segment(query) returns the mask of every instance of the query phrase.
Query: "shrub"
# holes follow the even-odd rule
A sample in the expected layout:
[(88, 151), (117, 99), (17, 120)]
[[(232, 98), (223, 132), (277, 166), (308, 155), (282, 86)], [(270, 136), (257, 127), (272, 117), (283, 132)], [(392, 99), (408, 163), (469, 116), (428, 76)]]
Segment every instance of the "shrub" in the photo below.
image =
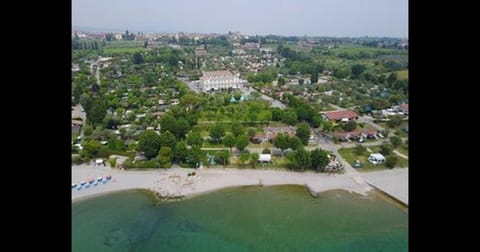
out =
[(271, 154), (271, 150), (268, 148), (264, 148), (262, 152), (262, 154)]
[(157, 168), (159, 167), (159, 163), (155, 160), (141, 161), (137, 161), (134, 163), (130, 160), (132, 159), (128, 159), (123, 163), (123, 167), (127, 169), (130, 168)]
[(386, 157), (385, 165), (386, 167), (391, 169), (395, 167), (395, 166), (398, 162), (398, 157), (395, 155), (391, 155)]
[(108, 161), (109, 165), (110, 163), (111, 168), (115, 168), (116, 167), (116, 163), (117, 159), (115, 158), (112, 158), (108, 159)]

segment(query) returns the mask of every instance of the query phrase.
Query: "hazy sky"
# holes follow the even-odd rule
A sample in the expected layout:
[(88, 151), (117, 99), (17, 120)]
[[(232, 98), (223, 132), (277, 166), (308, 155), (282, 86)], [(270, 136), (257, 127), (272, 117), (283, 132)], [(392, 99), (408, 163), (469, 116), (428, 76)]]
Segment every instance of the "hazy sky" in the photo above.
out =
[(375, 36), (408, 37), (408, 0), (72, 0), (72, 26), (103, 28), (136, 31), (169, 32), (205, 32), (226, 33), (230, 31), (239, 31), (247, 34), (308, 35), (331, 36)]

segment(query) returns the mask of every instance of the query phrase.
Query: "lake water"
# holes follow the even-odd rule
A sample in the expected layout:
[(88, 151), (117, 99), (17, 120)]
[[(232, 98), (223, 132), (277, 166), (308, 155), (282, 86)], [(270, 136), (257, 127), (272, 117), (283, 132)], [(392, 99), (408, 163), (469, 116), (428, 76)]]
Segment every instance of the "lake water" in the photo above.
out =
[(225, 189), (175, 202), (158, 202), (152, 192), (141, 190), (133, 190), (114, 193), (73, 203), (72, 208), (72, 251), (78, 252), (103, 251), (163, 251), (324, 251), (408, 251), (408, 213), (384, 200), (375, 193), (366, 196), (362, 196), (339, 190), (320, 193), (318, 198), (312, 198), (304, 186), (282, 186), (264, 187), (250, 186)]

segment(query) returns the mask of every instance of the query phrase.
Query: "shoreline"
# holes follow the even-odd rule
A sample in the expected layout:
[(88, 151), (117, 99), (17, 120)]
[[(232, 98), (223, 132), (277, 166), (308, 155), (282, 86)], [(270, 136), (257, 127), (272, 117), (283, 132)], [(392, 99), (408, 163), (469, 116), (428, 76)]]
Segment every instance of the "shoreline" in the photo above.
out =
[[(172, 168), (167, 170), (145, 171), (122, 171), (105, 167), (94, 167), (90, 165), (80, 165), (78, 166), (72, 166), (72, 183), (77, 183), (90, 177), (95, 178), (99, 176), (112, 175), (112, 180), (110, 182), (78, 191), (72, 188), (72, 202), (76, 202), (80, 200), (102, 195), (106, 193), (131, 189), (147, 189), (160, 195), (169, 196), (174, 196), (191, 197), (217, 190), (230, 187), (243, 186), (253, 186), (261, 184), (264, 186), (283, 185), (296, 185), (305, 186), (312, 191), (316, 193), (336, 189), (343, 189), (350, 192), (355, 192), (363, 195), (372, 189), (356, 183), (349, 175), (341, 174), (331, 175), (306, 171), (302, 172), (271, 170), (224, 168), (226, 169), (212, 168), (192, 169), (186, 168)], [(187, 174), (195, 170), (196, 176), (188, 177)]]
[[(305, 186), (313, 194), (339, 189), (365, 196), (370, 191), (375, 189), (368, 184), (358, 182), (352, 174), (335, 174), (331, 175), (309, 171), (301, 172), (279, 170), (263, 169), (210, 168), (195, 169), (191, 168), (185, 168), (157, 169), (153, 171), (122, 171), (108, 167), (87, 165), (74, 165), (72, 169), (72, 183), (77, 183), (83, 180), (108, 175), (112, 175), (112, 180), (106, 184), (99, 184), (98, 186), (80, 190), (72, 189), (72, 203), (114, 192), (133, 189), (145, 189), (153, 192), (160, 198), (189, 198), (225, 188), (243, 186), (255, 186), (296, 185)], [(186, 176), (194, 171), (196, 176)], [(383, 191), (381, 188), (375, 190)]]

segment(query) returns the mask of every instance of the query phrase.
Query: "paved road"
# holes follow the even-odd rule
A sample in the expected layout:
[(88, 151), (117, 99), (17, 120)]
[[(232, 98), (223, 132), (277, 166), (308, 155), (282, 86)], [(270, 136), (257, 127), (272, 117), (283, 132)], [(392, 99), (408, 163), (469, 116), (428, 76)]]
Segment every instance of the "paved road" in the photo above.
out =
[(362, 174), (362, 175), (366, 182), (378, 188), (388, 194), (394, 197), (404, 203), (408, 205), (408, 168), (394, 168), (396, 169), (381, 171), (371, 172)]
[(373, 118), (369, 116), (359, 116), (358, 122), (361, 122), (366, 123), (372, 126), (376, 129), (380, 131), (386, 131), (384, 130), (386, 129), (381, 126), (373, 122)]
[(250, 92), (255, 91), (259, 93), (261, 98), (264, 100), (271, 102), (271, 106), (275, 108), (285, 109), (287, 106), (281, 102), (266, 95), (259, 92), (260, 91), (251, 87), (249, 87), (248, 93), (252, 93)]

